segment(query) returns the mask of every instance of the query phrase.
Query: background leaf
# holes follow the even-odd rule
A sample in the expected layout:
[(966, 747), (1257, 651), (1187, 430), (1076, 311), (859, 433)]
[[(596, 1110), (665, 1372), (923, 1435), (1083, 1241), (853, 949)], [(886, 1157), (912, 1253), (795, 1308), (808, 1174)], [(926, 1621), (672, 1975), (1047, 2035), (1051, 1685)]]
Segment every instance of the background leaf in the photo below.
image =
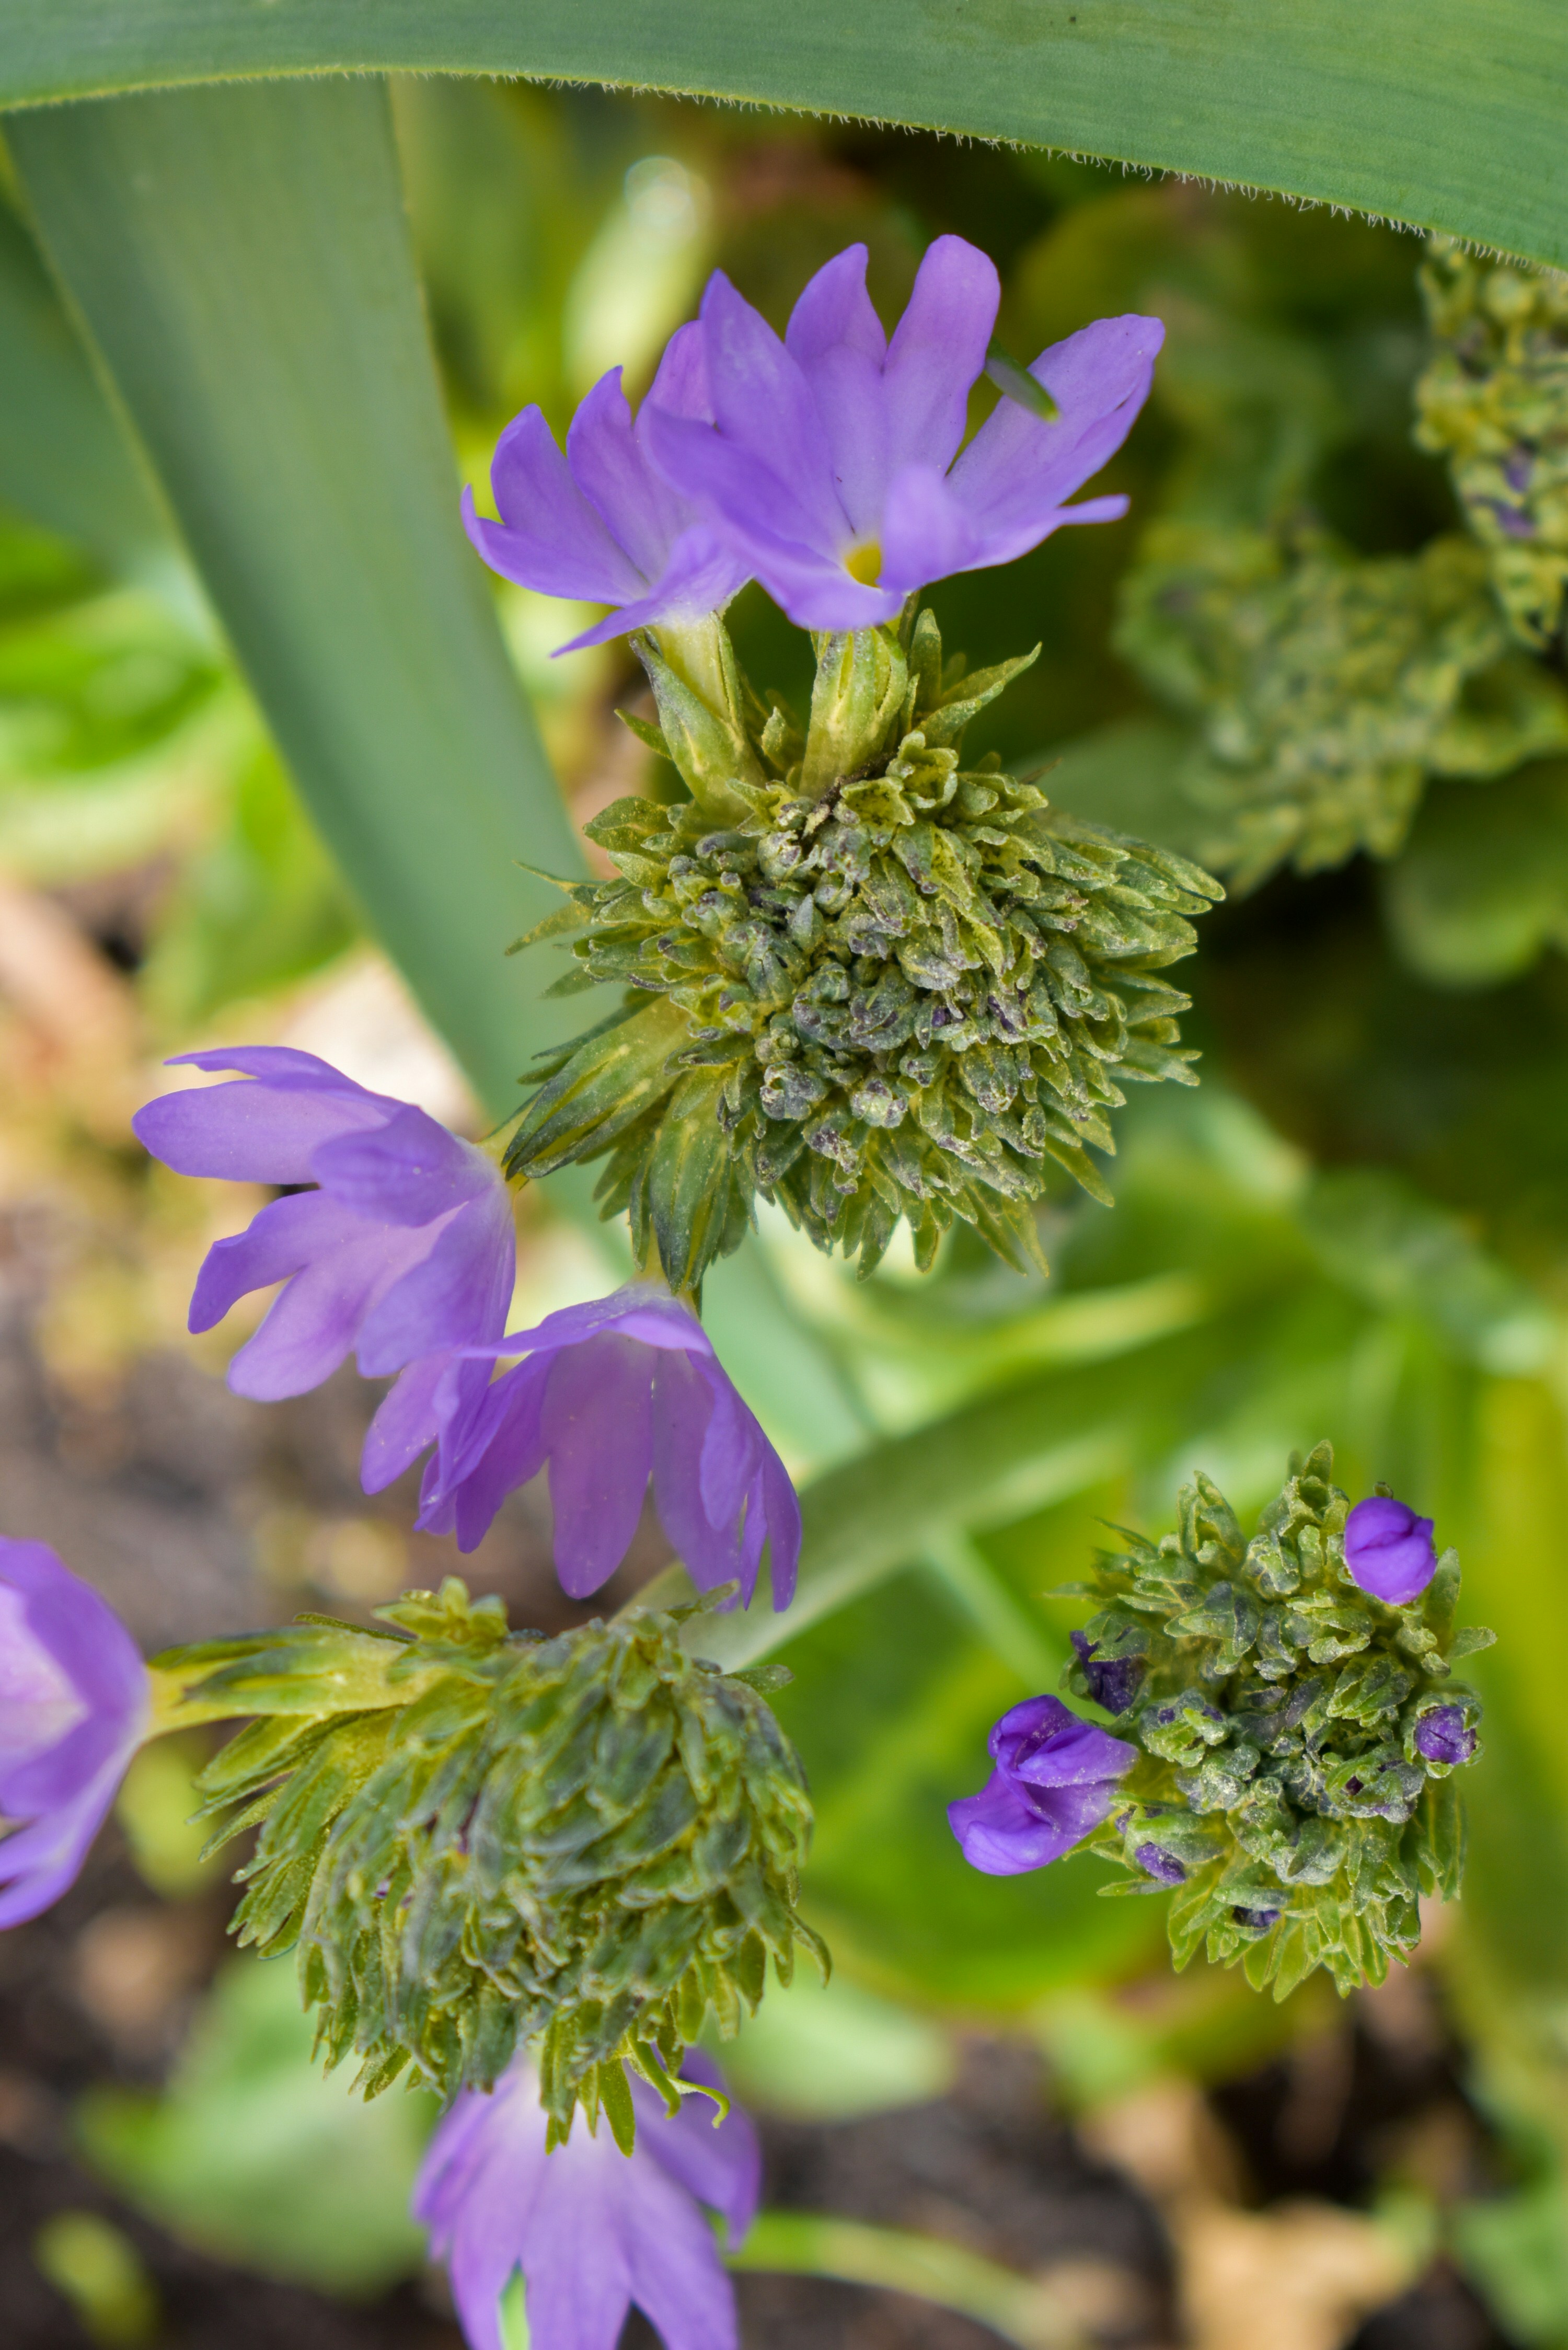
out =
[(1074, 13), (1039, 0), (991, 0), (957, 11), (871, 0), (846, 14), (826, 0), (808, 0), (784, 20), (767, 0), (450, 0), (437, 12), (417, 0), (381, 0), (371, 16), (354, 0), (217, 0), (195, 13), (179, 0), (11, 0), (0, 99), (11, 104), (217, 77), (399, 68), (614, 82), (912, 123), (1089, 153), (1351, 205), (1560, 264), (1568, 257), (1561, 102), (1568, 31), (1554, 1), (1383, 0), (1372, 10), (1347, 0), (1258, 0), (1241, 11), (1220, 0), (1100, 0)]

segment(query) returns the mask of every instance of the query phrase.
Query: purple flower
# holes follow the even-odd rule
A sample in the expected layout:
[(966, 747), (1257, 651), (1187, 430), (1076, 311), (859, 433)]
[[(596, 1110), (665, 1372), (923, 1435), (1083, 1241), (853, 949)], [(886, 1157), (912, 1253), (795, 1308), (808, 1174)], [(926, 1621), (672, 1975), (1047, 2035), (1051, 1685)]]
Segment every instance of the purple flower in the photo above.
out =
[[(394, 1389), (372, 1427), (365, 1451), (368, 1491), (389, 1482), (429, 1440), (430, 1414), (440, 1427), (439, 1449), (425, 1472), (419, 1524), (426, 1531), (454, 1532), (464, 1552), (479, 1544), (505, 1497), (549, 1464), (556, 1565), (564, 1588), (576, 1598), (596, 1592), (622, 1560), (636, 1531), (650, 1474), (661, 1525), (697, 1586), (704, 1590), (737, 1578), (750, 1605), (765, 1542), (771, 1542), (774, 1607), (785, 1607), (793, 1595), (801, 1525), (798, 1503), (784, 1466), (729, 1378), (697, 1316), (656, 1283), (637, 1282), (597, 1302), (551, 1314), (536, 1327), (406, 1376), (407, 1407)], [(487, 1358), (512, 1355), (526, 1358), (489, 1384)]]
[(179, 1059), (203, 1069), (234, 1069), (251, 1081), (170, 1093), (144, 1107), (132, 1123), (148, 1150), (182, 1174), (312, 1187), (265, 1207), (244, 1232), (215, 1243), (200, 1269), (189, 1315), (192, 1331), (209, 1329), (247, 1292), (285, 1282), (258, 1330), (234, 1355), (227, 1378), (235, 1392), (266, 1400), (301, 1394), (322, 1383), (353, 1347), (362, 1374), (378, 1378), (413, 1366), (388, 1399), (408, 1429), (422, 1407), (426, 1444), (436, 1433), (428, 1397), (445, 1350), (500, 1336), (516, 1271), (514, 1227), (506, 1186), (493, 1160), (410, 1104), (368, 1091), (312, 1055), (281, 1046), (191, 1053)]
[(1125, 497), (1100, 498), (1070, 509), (1062, 503), (1119, 447), (1147, 395), (1164, 327), (1136, 316), (1098, 322), (1040, 355), (1030, 372), (1053, 393), (1060, 415), (1048, 423), (1005, 397), (961, 457), (969, 394), (984, 364), (1000, 292), (995, 268), (984, 253), (949, 234), (928, 249), (901, 322), (888, 342), (865, 289), (866, 247), (853, 245), (815, 274), (796, 303), (783, 343), (723, 276), (715, 272), (701, 306), (713, 422), (668, 411), (655, 391), (646, 411), (649, 450), (671, 484), (713, 515), (774, 598), (802, 627), (855, 629), (893, 620), (912, 590), (954, 572), (1012, 561), (1064, 523), (1111, 520), (1127, 510)]
[[(760, 2150), (753, 2124), (735, 2107), (715, 2126), (711, 2101), (688, 2097), (673, 2120), (644, 2082), (630, 2080), (638, 2124), (635, 2151), (623, 2156), (602, 2118), (595, 2137), (581, 2129), (546, 2156), (546, 2122), (530, 2066), (518, 2059), (491, 2093), (462, 2092), (436, 2130), (415, 2185), (412, 2215), (431, 2230), (432, 2255), (447, 2263), (464, 2333), (473, 2350), (503, 2350), (498, 2304), (514, 2272), (522, 2272), (532, 2350), (614, 2350), (629, 2306), (636, 2303), (672, 2350), (734, 2350), (737, 2337), (733, 2290), (701, 2206), (722, 2215), (732, 2248), (742, 2239), (755, 2212), (760, 2190)], [(721, 2085), (717, 2067), (695, 2050), (685, 2058), (685, 2077)]]
[(1420, 1517), (1406, 1504), (1388, 1495), (1377, 1494), (1358, 1503), (1349, 1513), (1345, 1534), (1345, 1558), (1353, 1579), (1363, 1591), (1388, 1605), (1405, 1605), (1417, 1597), (1430, 1582), (1438, 1565), (1431, 1519)]
[(1114, 1806), (1117, 1782), (1138, 1758), (1138, 1750), (1084, 1721), (1053, 1696), (1039, 1696), (1017, 1704), (994, 1725), (988, 1744), (996, 1767), (982, 1792), (948, 1805), (949, 1822), (969, 1864), (989, 1875), (1011, 1875), (1038, 1868), (1061, 1856), (1099, 1825)]
[(10, 1829), (0, 1845), (0, 1928), (28, 1920), (50, 1906), (74, 1880), (142, 1735), (148, 1711), (148, 1674), (133, 1640), (106, 1600), (69, 1571), (47, 1544), (0, 1538), (0, 1814)]
[(1456, 1767), (1469, 1762), (1476, 1752), (1478, 1742), (1474, 1731), (1468, 1727), (1464, 1707), (1456, 1703), (1432, 1709), (1421, 1716), (1414, 1731), (1415, 1749), (1429, 1762)]
[(1179, 1859), (1154, 1843), (1145, 1843), (1135, 1848), (1133, 1856), (1139, 1867), (1163, 1886), (1173, 1887), (1186, 1882), (1188, 1871)]
[(1135, 1656), (1095, 1661), (1097, 1645), (1090, 1642), (1085, 1633), (1075, 1629), (1070, 1635), (1071, 1643), (1080, 1661), (1090, 1697), (1106, 1710), (1118, 1715), (1129, 1708), (1145, 1669), (1142, 1659)]
[(677, 418), (711, 422), (701, 335), (694, 324), (674, 335), (635, 423), (616, 368), (600, 380), (580, 405), (569, 429), (564, 458), (537, 405), (526, 409), (504, 430), (495, 450), (491, 482), (501, 521), (494, 524), (477, 515), (471, 489), (463, 491), (463, 519), (470, 539), (491, 567), (512, 580), (551, 596), (608, 603), (620, 608), (558, 650), (570, 651), (659, 621), (690, 622), (722, 608), (749, 576), (745, 561), (649, 463), (645, 436), (651, 406)]

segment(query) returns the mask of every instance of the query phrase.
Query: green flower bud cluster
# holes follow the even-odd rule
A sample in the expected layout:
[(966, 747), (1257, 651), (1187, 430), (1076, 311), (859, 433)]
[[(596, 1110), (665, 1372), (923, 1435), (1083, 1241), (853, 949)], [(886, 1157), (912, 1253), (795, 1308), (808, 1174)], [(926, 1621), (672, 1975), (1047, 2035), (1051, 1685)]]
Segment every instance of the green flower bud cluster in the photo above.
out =
[(758, 1690), (789, 1677), (774, 1667), (732, 1676), (691, 1657), (677, 1638), (681, 1612), (635, 1611), (551, 1638), (511, 1631), (498, 1599), (472, 1603), (462, 1581), (449, 1577), (439, 1595), (413, 1591), (378, 1613), (391, 1629), (370, 1633), (316, 1617), (255, 1638), (207, 1644), (159, 1660), (184, 1684), (190, 1713), (255, 1712), (202, 1774), (203, 1810), (223, 1819), (216, 1842), (259, 1825), (233, 1929), (268, 1957), (293, 1950), (329, 2067), (355, 2054), (364, 2093), (374, 2095), (408, 2069), (443, 2095), (493, 2084), (522, 2042), (535, 2041), (544, 2101), (561, 2140), (578, 2104), (628, 2127), (628, 2063), (675, 2100), (671, 2075), (709, 2018), (729, 2037), (763, 1995), (769, 1956), (787, 1983), (800, 1941), (826, 1967), (826, 1950), (794, 1909), (812, 1818), (801, 1765)]
[(1241, 890), (1251, 889), (1286, 860), (1303, 873), (1339, 865), (1359, 848), (1386, 858), (1401, 848), (1428, 775), (1491, 777), (1568, 743), (1568, 699), (1533, 661), (1509, 651), (1484, 549), (1458, 535), (1438, 537), (1414, 556), (1360, 557), (1319, 532), (1256, 532), (1169, 522), (1155, 526), (1125, 589), (1116, 645), (1161, 696), (1199, 721), (1199, 737), (1179, 773), (1179, 788), (1207, 819), (1199, 852)]
[(1561, 632), (1568, 575), (1568, 281), (1560, 275), (1479, 259), (1449, 239), (1437, 238), (1419, 276), (1430, 325), (1438, 349), (1416, 386), (1417, 444), (1445, 457), (1468, 521), (1486, 550), (1498, 598), (1518, 638), (1533, 648), (1544, 648)]
[(1223, 893), (1185, 859), (1054, 812), (1041, 791), (1002, 772), (994, 756), (964, 766), (963, 730), (1034, 655), (971, 676), (943, 660), (935, 619), (924, 610), (899, 629), (820, 639), (811, 724), (804, 738), (781, 703), (755, 704), (746, 736), (694, 757), (689, 706), (655, 649), (644, 648), (665, 723), (653, 740), (682, 767), (694, 796), (678, 806), (623, 799), (587, 829), (616, 864), (617, 879), (571, 888), (571, 902), (532, 936), (569, 930), (581, 983), (619, 983), (634, 991), (619, 1013), (537, 1067), (543, 1081), (509, 1143), (507, 1171), (530, 1176), (608, 1151), (604, 1213), (628, 1210), (639, 1252), (655, 1241), (667, 1279), (685, 1289), (742, 1235), (756, 1192), (777, 1202), (825, 1250), (837, 1245), (870, 1271), (906, 1217), (923, 1266), (955, 1215), (971, 1223), (1011, 1264), (1038, 1262), (1033, 1211), (1053, 1161), (1099, 1199), (1109, 1194), (1085, 1146), (1115, 1149), (1109, 1118), (1127, 1080), (1193, 1082), (1177, 1024), (1189, 1000), (1157, 974), (1193, 948), (1192, 916)]
[(1460, 1565), (1450, 1549), (1421, 1597), (1388, 1607), (1358, 1589), (1344, 1561), (1347, 1497), (1332, 1485), (1332, 1447), (1293, 1458), (1290, 1477), (1248, 1541), (1219, 1490), (1201, 1473), (1179, 1496), (1179, 1531), (1156, 1544), (1130, 1534), (1127, 1552), (1101, 1556), (1093, 1583), (1075, 1587), (1103, 1599), (1065, 1684), (1084, 1697), (1113, 1675), (1127, 1700), (1114, 1729), (1143, 1749), (1116, 1808), (1089, 1847), (1127, 1866), (1135, 1881), (1107, 1890), (1151, 1894), (1175, 1884), (1168, 1928), (1179, 1969), (1204, 1944), (1211, 1960), (1241, 1964), (1251, 1983), (1282, 1998), (1315, 1968), (1326, 1967), (1341, 1991), (1385, 1979), (1390, 1955), (1405, 1956), (1418, 1941), (1418, 1895), (1457, 1896), (1462, 1868), (1464, 1825), (1452, 1764), (1427, 1759), (1417, 1741), (1424, 1715), (1456, 1709), (1467, 1732), (1480, 1715), (1480, 1699), (1449, 1677), (1455, 1660), (1491, 1642), (1490, 1632), (1453, 1628)]

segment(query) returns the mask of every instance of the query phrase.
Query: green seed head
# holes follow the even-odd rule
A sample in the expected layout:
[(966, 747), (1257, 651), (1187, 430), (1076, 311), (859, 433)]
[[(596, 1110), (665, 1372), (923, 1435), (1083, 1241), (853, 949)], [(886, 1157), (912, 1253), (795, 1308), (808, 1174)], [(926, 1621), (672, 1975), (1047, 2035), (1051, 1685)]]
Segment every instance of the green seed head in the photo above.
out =
[[(387, 1637), (309, 1622), (249, 1645), (257, 1703), (269, 1676), (296, 1690), (291, 1709), (241, 1731), (204, 1774), (207, 1810), (227, 1814), (223, 1835), (260, 1823), (234, 1929), (267, 1956), (293, 1949), (329, 2064), (356, 2054), (368, 2095), (410, 2068), (442, 2095), (493, 2084), (521, 2043), (536, 2039), (545, 2102), (563, 2136), (577, 2103), (623, 2107), (622, 2061), (662, 2084), (710, 2015), (726, 2036), (762, 1996), (769, 1956), (787, 1981), (797, 1940), (824, 1954), (794, 1908), (812, 1816), (799, 1762), (756, 1688), (687, 1654), (674, 1616), (640, 1612), (550, 1638), (510, 1632), (499, 1601), (473, 1603), (455, 1577), (438, 1595), (415, 1591), (379, 1613), (396, 1630)], [(348, 1654), (359, 1659), (354, 1711), (305, 1711), (311, 1676)], [(361, 1702), (372, 1666), (380, 1671), (379, 1702)]]

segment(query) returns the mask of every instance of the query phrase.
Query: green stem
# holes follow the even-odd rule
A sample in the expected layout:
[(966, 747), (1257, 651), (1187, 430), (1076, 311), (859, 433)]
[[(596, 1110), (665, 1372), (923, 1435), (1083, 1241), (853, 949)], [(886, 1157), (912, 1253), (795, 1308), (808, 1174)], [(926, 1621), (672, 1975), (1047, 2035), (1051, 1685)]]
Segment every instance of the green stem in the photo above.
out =
[(1033, 1620), (970, 1536), (958, 1527), (940, 1534), (925, 1544), (924, 1565), (995, 1654), (1036, 1692), (1054, 1689), (1066, 1659), (1066, 1650)]
[(1088, 2350), (1088, 2339), (1076, 2321), (1044, 2284), (941, 2240), (815, 2213), (763, 2211), (754, 2222), (742, 2251), (729, 2259), (732, 2269), (815, 2275), (908, 2293), (957, 2310), (1023, 2350)]

